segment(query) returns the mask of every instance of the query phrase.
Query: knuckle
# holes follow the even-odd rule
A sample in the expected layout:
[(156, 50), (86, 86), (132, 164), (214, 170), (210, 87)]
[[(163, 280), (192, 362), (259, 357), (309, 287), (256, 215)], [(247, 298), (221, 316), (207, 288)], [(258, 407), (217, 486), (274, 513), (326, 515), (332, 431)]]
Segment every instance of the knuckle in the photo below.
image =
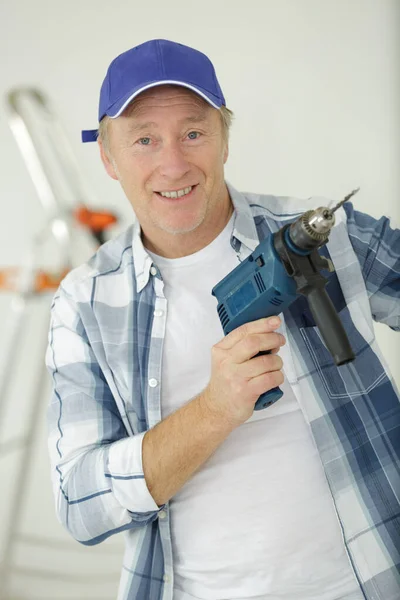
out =
[(268, 371), (270, 371), (272, 366), (273, 366), (273, 356), (271, 355), (263, 355), (261, 358), (264, 368)]
[(279, 345), (279, 334), (277, 334), (273, 332), (269, 333), (268, 333), (263, 336), (263, 345), (266, 349), (270, 349), (274, 347)]
[(211, 354), (212, 362), (213, 362), (220, 365), (226, 360), (228, 355), (228, 351), (216, 345), (212, 347)]
[(275, 371), (279, 370), (282, 366), (282, 360), (278, 355), (274, 354), (270, 354), (265, 357), (267, 359), (266, 363), (270, 371)]
[(264, 375), (264, 381), (266, 389), (270, 389), (275, 386), (274, 385), (273, 380), (273, 376), (271, 372), (269, 372)]
[(280, 385), (283, 383), (284, 379), (283, 373), (280, 371), (272, 371), (265, 374), (265, 382), (268, 389), (271, 389)]
[(277, 385), (281, 385), (284, 381), (284, 376), (282, 372), (283, 371), (279, 371), (277, 372), (278, 380)]
[(244, 337), (247, 337), (251, 332), (251, 326), (250, 322), (246, 323), (245, 323), (239, 327), (239, 329)]
[(221, 354), (222, 349), (217, 344), (211, 347), (211, 354), (213, 359), (218, 359), (218, 358)]
[(255, 353), (259, 351), (260, 347), (260, 343), (257, 337), (253, 335), (248, 335), (245, 339), (246, 350), (247, 350), (252, 353)]

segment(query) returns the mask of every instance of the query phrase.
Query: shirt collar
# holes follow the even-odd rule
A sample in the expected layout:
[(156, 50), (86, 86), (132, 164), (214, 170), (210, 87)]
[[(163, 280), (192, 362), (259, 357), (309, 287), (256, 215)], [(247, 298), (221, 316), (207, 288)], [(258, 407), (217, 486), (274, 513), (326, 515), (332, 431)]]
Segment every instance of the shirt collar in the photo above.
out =
[(141, 292), (148, 282), (151, 268), (153, 261), (143, 245), (141, 237), (141, 228), (139, 222), (136, 217), (133, 227), (133, 238), (132, 242), (133, 260), (136, 278), (137, 291)]
[[(240, 252), (243, 243), (251, 252), (256, 248), (259, 243), (257, 232), (250, 206), (244, 195), (237, 191), (230, 183), (226, 182), (227, 186), (234, 209), (235, 215), (231, 240), (231, 244), (235, 251)], [(133, 227), (133, 237), (132, 241), (133, 259), (136, 277), (137, 291), (141, 292), (148, 282), (153, 261), (143, 245), (141, 238), (141, 226), (136, 218)], [(160, 277), (158, 270), (154, 275)]]
[(256, 248), (259, 243), (259, 240), (254, 220), (250, 206), (244, 195), (238, 191), (228, 182), (226, 182), (227, 187), (234, 207), (235, 215), (231, 244), (235, 251), (239, 251), (242, 244), (252, 251)]

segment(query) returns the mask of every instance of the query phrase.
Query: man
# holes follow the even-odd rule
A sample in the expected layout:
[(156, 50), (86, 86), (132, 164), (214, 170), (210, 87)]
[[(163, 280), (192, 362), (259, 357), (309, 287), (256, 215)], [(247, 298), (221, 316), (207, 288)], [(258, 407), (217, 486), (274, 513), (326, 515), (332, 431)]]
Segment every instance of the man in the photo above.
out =
[[(51, 429), (50, 442), (58, 516), (77, 541), (93, 545), (123, 530), (127, 540), (118, 598), (146, 600), (394, 600), (400, 598), (399, 445), (399, 400), (374, 340), (372, 318), (400, 330), (399, 276), (400, 237), (385, 218), (377, 221), (344, 205), (327, 247), (336, 268), (327, 286), (356, 354), (355, 362), (337, 369), (319, 336), (304, 298), (299, 297), (280, 318), (262, 319), (240, 327), (224, 338), (211, 289), (266, 237), (318, 202), (239, 193), (224, 178), (230, 116), (210, 59), (196, 50), (165, 40), (152, 40), (126, 52), (112, 61), (100, 92), (99, 131), (84, 131), (83, 141), (97, 140), (107, 174), (119, 181), (137, 217), (126, 233), (104, 245), (90, 261), (67, 276), (54, 299), (47, 361), (55, 388), (49, 412)], [(254, 404), (262, 393), (280, 384), (285, 396), (269, 409), (254, 412)], [(273, 350), (270, 355), (256, 356), (262, 350)]]

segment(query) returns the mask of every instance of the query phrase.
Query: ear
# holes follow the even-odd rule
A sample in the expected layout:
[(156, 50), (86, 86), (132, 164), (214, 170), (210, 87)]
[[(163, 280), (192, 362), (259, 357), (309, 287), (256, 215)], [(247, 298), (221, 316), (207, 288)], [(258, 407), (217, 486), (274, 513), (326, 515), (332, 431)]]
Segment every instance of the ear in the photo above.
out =
[(118, 176), (117, 175), (113, 164), (110, 158), (103, 145), (102, 141), (98, 139), (97, 142), (99, 147), (101, 159), (107, 173), (112, 179), (117, 180), (118, 180)]
[(228, 143), (226, 143), (223, 154), (223, 163), (226, 164), (229, 154), (229, 147)]

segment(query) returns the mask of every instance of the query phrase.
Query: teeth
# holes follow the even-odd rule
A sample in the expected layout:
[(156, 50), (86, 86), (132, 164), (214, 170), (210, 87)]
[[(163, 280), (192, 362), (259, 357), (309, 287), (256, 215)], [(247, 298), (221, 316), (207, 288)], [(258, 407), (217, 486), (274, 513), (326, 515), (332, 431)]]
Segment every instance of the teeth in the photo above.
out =
[(163, 197), (172, 198), (176, 198), (181, 197), (188, 194), (192, 190), (192, 186), (180, 190), (169, 192), (159, 192)]

